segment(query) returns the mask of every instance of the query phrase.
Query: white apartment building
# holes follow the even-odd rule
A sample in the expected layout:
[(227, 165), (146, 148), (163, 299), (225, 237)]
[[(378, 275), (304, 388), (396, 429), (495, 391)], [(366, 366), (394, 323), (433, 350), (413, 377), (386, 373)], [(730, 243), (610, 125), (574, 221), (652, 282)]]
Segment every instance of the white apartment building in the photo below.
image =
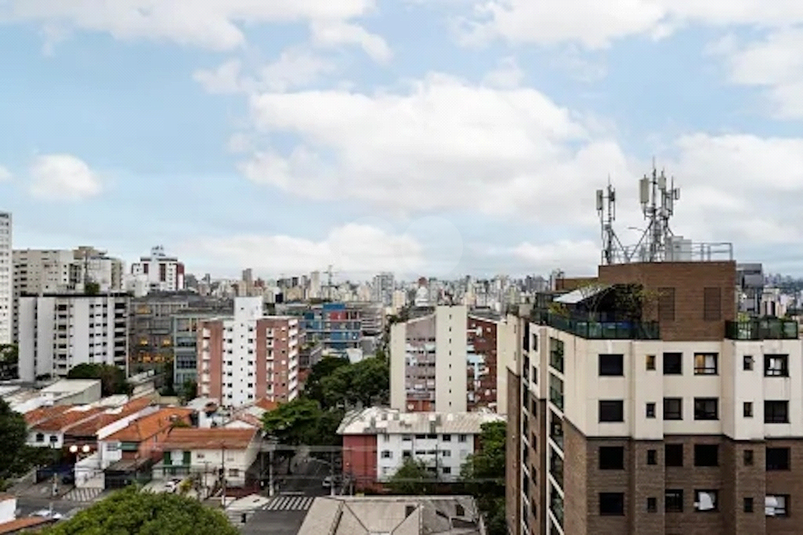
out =
[(12, 343), (13, 319), (12, 321), (13, 310), (12, 235), (12, 217), (10, 213), (6, 212), (0, 212), (0, 344)]
[(115, 365), (127, 370), (128, 342), (128, 294), (108, 293), (95, 295), (71, 294), (48, 294), (20, 298), (19, 313), (19, 366), (20, 378), (32, 382), (36, 377), (46, 375), (64, 377), (74, 366), (84, 363), (102, 363)]
[(279, 316), (264, 316), (262, 297), (237, 297), (234, 304), (234, 317), (211, 319), (201, 323), (198, 330), (199, 344), (198, 382), (200, 395), (219, 399), (222, 405), (228, 407), (239, 407), (252, 404), (259, 399), (281, 402), (292, 401), (298, 394), (299, 353), (300, 335), (298, 318)]
[(503, 422), (504, 418), (491, 412), (451, 413), (406, 413), (393, 409), (374, 407), (347, 414), (337, 431), (343, 438), (343, 473), (361, 484), (371, 484), (374, 473), (378, 482), (388, 481), (407, 459), (413, 459), (423, 462), (432, 473), (442, 481), (454, 481), (458, 479), (463, 465), (467, 459), (477, 448), (482, 425), (491, 422)]
[(150, 256), (145, 256), (140, 258), (139, 262), (133, 263), (131, 267), (131, 274), (135, 276), (145, 276), (150, 286), (150, 290), (165, 291), (177, 291), (185, 289), (185, 266), (175, 257), (167, 256), (162, 246), (156, 246), (152, 248)]

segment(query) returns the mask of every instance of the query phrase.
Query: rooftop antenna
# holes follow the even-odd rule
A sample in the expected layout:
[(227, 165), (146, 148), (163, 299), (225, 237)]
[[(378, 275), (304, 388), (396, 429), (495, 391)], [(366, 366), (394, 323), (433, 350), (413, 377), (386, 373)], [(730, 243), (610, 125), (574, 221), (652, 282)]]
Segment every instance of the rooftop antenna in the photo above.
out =
[(640, 200), (643, 214), (648, 223), (633, 253), (639, 255), (639, 260), (645, 262), (660, 262), (666, 260), (668, 256), (668, 250), (673, 233), (669, 225), (670, 220), (674, 213), (674, 204), (680, 197), (680, 189), (674, 187), (674, 177), (668, 182), (663, 169), (659, 174), (653, 159), (653, 167), (651, 175), (645, 175), (639, 180)]
[(611, 184), (609, 175), (606, 189), (599, 189), (596, 193), (596, 206), (601, 225), (602, 246), (602, 265), (609, 265), (614, 264), (620, 261), (628, 261), (626, 252), (614, 230), (613, 225), (616, 218), (616, 197), (615, 190)]

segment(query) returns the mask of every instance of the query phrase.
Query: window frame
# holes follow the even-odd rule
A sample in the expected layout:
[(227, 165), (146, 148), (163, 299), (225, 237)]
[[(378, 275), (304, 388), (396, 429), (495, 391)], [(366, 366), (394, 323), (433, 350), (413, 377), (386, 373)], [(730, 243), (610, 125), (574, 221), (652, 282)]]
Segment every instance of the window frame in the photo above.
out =
[[(682, 468), (684, 465), (685, 449), (683, 444), (672, 443), (664, 445), (664, 467), (675, 467)], [(681, 453), (678, 458), (677, 452)], [(677, 459), (680, 463), (676, 463)]]
[[(625, 516), (625, 493), (621, 492), (599, 492), (599, 516)], [(604, 498), (615, 498), (621, 507), (617, 507), (615, 512), (604, 512), (603, 509)]]
[[(600, 353), (598, 356), (598, 376), (603, 377), (624, 377), (624, 354), (606, 353)], [(617, 362), (607, 362), (603, 365), (603, 360), (612, 358)]]
[[(695, 508), (695, 512), (700, 513), (714, 513), (719, 512), (719, 493), (718, 489), (695, 489), (694, 499)], [(698, 505), (700, 502), (700, 497), (701, 493), (705, 493), (709, 494), (713, 496), (713, 508), (708, 510), (703, 510), (699, 509)]]
[[(622, 446), (599, 446), (598, 451), (598, 466), (599, 470), (609, 471), (612, 470), (624, 470), (625, 466), (625, 448)], [(616, 450), (615, 462), (607, 462), (603, 466), (603, 460), (610, 461), (614, 460), (613, 457), (614, 450)], [(605, 451), (605, 455), (603, 454), (603, 450)]]
[(665, 489), (665, 513), (684, 513), (684, 489)]
[[(667, 421), (683, 421), (683, 398), (679, 397), (664, 397), (663, 400), (663, 419)], [(677, 402), (678, 407), (677, 414), (673, 411), (667, 411), (668, 404)]]
[[(789, 406), (789, 400), (764, 400), (764, 424), (786, 424), (790, 423)], [(784, 407), (784, 411), (778, 411), (774, 409), (770, 409), (770, 407)]]
[[(789, 354), (764, 354), (764, 377), (789, 377)], [(776, 362), (780, 363), (780, 367), (774, 367), (770, 365)]]
[[(791, 449), (788, 447), (767, 447), (765, 451), (765, 471), (791, 471)], [(782, 451), (785, 454), (782, 460), (777, 454)], [(774, 459), (770, 459), (771, 455)]]
[[(694, 421), (715, 421), (719, 420), (719, 398), (715, 397), (694, 397)], [(706, 404), (713, 404), (713, 410), (706, 408)]]
[[(683, 375), (683, 352), (664, 352), (662, 355), (662, 367), (663, 375)], [(671, 357), (673, 360), (677, 357), (677, 367), (674, 366), (668, 369), (667, 362), (667, 357)]]
[[(694, 352), (694, 376), (719, 375), (718, 371), (719, 353), (713, 352)], [(713, 365), (708, 361), (709, 357), (713, 363)]]
[[(599, 423), (624, 423), (624, 400), (619, 399), (615, 400), (608, 399), (604, 400), (598, 400), (598, 419)], [(618, 419), (603, 419), (603, 412), (608, 412), (603, 410), (603, 405), (610, 408), (614, 407), (613, 403), (618, 409)]]
[[(719, 467), (720, 465), (719, 461), (720, 453), (718, 444), (694, 444), (694, 453), (693, 466), (696, 468), (702, 468)], [(715, 461), (711, 462), (704, 462), (706, 457), (705, 452), (710, 453), (715, 451), (715, 456), (711, 457)]]

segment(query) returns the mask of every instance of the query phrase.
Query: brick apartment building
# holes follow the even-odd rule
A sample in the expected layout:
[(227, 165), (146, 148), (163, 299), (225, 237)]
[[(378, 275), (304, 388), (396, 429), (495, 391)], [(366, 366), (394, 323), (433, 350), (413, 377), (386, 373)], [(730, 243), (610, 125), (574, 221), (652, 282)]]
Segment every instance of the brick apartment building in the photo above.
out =
[(668, 262), (600, 266), (598, 278), (579, 288), (555, 295), (553, 304), (519, 316), (515, 332), (519, 342), (508, 377), (509, 424), (507, 510), (511, 534), (590, 535), (607, 534), (692, 535), (774, 535), (802, 533), (803, 487), (795, 472), (803, 466), (803, 367), (797, 322), (773, 318), (736, 319), (736, 263), (729, 261)]

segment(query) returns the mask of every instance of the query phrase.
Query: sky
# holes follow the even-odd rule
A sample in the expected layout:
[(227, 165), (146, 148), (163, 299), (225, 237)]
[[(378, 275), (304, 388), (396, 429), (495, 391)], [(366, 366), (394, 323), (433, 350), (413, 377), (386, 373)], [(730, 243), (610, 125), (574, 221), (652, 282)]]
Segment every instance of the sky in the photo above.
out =
[(333, 268), (340, 276), (365, 277), (380, 271), (443, 277), (544, 274), (558, 268), (575, 275), (594, 275), (600, 256), (600, 230), (594, 194), (610, 180), (618, 195), (616, 228), (623, 243), (636, 243), (644, 223), (638, 200), (638, 179), (656, 164), (682, 189), (671, 229), (694, 242), (732, 242), (738, 262), (764, 262), (766, 270), (803, 276), (803, 235), (798, 207), (803, 189), (803, 2), (792, 0), (171, 0), (0, 0), (0, 209), (14, 213), (14, 248), (68, 248), (88, 243), (132, 262), (158, 244), (183, 260), (191, 273), (236, 276), (244, 267), (269, 277)]

